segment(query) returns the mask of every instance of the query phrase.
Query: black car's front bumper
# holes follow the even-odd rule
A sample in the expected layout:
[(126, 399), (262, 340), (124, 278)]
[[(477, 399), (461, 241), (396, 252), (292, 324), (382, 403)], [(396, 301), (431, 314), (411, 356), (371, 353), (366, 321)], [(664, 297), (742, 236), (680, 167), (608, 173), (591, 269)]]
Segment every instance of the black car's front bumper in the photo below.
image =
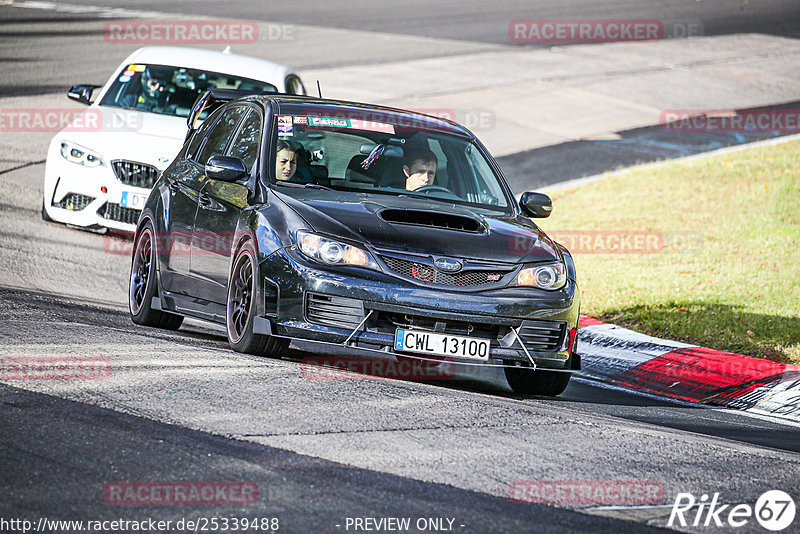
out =
[[(537, 367), (553, 369), (577, 369), (578, 359), (573, 356), (578, 323), (580, 298), (577, 284), (570, 280), (562, 290), (546, 291), (529, 288), (505, 288), (474, 292), (430, 288), (409, 283), (390, 275), (354, 268), (330, 269), (310, 261), (291, 248), (279, 250), (261, 263), (263, 286), (260, 316), (268, 320), (270, 333), (294, 339), (348, 345), (352, 347), (394, 354), (394, 336), (396, 327), (491, 339), (490, 359), (509, 365), (529, 364), (532, 359)], [(420, 355), (402, 354), (413, 358)]]

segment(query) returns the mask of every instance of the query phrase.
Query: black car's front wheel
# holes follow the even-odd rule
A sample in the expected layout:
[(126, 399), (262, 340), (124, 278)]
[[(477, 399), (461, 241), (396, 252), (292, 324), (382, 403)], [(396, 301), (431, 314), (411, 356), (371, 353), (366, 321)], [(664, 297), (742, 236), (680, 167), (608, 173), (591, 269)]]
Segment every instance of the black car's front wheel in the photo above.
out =
[(566, 389), (571, 377), (570, 373), (539, 370), (535, 371), (527, 367), (505, 367), (505, 375), (508, 382), (513, 391), (518, 394), (529, 395), (556, 396), (560, 394)]
[(239, 250), (235, 258), (229, 279), (226, 312), (226, 322), (229, 345), (234, 351), (255, 354), (261, 354), (278, 357), (288, 348), (289, 340), (253, 332), (253, 324), (256, 312), (257, 280), (257, 265), (255, 249), (250, 241), (246, 241)]
[(158, 296), (158, 280), (156, 274), (156, 255), (155, 232), (151, 222), (147, 221), (135, 237), (129, 285), (129, 307), (133, 323), (171, 330), (177, 330), (183, 322), (183, 316), (167, 313), (161, 310), (152, 308), (153, 298)]

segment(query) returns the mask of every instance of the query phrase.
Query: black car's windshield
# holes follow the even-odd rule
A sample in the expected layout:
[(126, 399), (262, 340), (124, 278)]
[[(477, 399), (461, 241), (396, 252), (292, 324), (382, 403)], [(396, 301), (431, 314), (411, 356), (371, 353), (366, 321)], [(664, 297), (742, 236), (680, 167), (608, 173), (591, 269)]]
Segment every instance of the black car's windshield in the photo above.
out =
[(468, 139), (436, 128), (431, 119), (411, 115), (383, 114), (378, 117), (367, 117), (363, 114), (306, 112), (278, 116), (276, 149), (274, 154), (275, 176), (279, 183), (313, 184), (340, 191), (400, 195), (506, 210), (510, 204), (499, 178), (477, 146)]
[(245, 90), (265, 92), (277, 92), (277, 88), (270, 83), (225, 74), (188, 68), (158, 65), (133, 64), (123, 68), (101, 101), (101, 105), (126, 108), (166, 115), (188, 117), (196, 98), (204, 91), (215, 88)]

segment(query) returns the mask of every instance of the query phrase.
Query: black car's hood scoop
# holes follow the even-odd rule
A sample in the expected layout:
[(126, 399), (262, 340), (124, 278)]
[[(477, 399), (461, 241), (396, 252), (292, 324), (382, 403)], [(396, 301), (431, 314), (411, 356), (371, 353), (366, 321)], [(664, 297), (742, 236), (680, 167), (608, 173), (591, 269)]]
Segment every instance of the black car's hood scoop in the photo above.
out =
[(560, 256), (554, 243), (526, 217), (500, 213), (463, 206), (398, 196), (367, 194), (345, 194), (341, 192), (312, 189), (288, 189), (273, 192), (290, 206), (314, 231), (366, 243), (378, 249), (499, 263), (535, 262), (553, 260)]
[(399, 209), (386, 208), (378, 212), (378, 216), (385, 221), (389, 223), (401, 224), (453, 230), (474, 233), (483, 233), (485, 230), (483, 226), (477, 219), (462, 215), (423, 210)]

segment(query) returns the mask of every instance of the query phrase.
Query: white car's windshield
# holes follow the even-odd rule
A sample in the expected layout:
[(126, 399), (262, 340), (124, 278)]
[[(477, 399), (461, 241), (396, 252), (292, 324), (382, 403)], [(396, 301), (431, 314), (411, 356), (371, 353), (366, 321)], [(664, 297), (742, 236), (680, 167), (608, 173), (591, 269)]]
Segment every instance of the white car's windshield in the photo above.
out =
[(415, 196), (503, 210), (509, 206), (508, 197), (492, 167), (476, 145), (467, 138), (431, 128), (428, 118), (418, 121), (411, 115), (391, 114), (365, 120), (362, 114), (333, 113), (329, 114), (305, 113), (279, 116), (274, 164), (277, 183), (313, 184), (342, 191)]
[(277, 92), (277, 88), (269, 83), (231, 75), (188, 68), (158, 65), (131, 64), (123, 69), (116, 78), (102, 100), (100, 105), (133, 109), (167, 115), (187, 117), (197, 97), (204, 91), (217, 88), (269, 92)]

